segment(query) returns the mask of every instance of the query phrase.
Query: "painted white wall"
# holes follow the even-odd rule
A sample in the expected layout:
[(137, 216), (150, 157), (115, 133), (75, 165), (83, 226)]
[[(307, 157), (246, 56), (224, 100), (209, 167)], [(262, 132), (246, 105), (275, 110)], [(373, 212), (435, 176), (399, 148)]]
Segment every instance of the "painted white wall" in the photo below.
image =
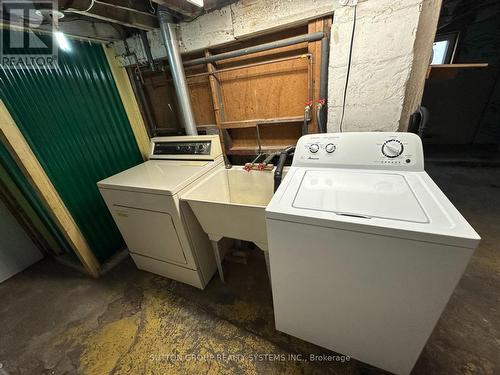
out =
[[(406, 130), (409, 114), (415, 110), (421, 99), (425, 80), (425, 76), (442, 0), (359, 0), (357, 8), (357, 20), (344, 116), (343, 131), (387, 131)], [(342, 6), (338, 0), (243, 0), (202, 16), (192, 22), (179, 24), (181, 52), (195, 52), (211, 46), (222, 45), (279, 29), (296, 25), (321, 16), (334, 15), (331, 37), (329, 72), (328, 131), (333, 132), (339, 131), (352, 29), (353, 7)], [(154, 59), (167, 57), (158, 29), (148, 33)], [(127, 41), (131, 52), (136, 53), (140, 62), (145, 62), (145, 56), (139, 36)], [(132, 58), (124, 58), (125, 50), (123, 41), (113, 44), (118, 59), (125, 65), (136, 65)]]
[[(440, 8), (441, 0), (378, 0), (358, 3), (348, 85), (344, 104), (344, 97), (353, 27), (354, 7), (342, 7), (335, 11), (331, 34), (331, 44), (329, 70), (329, 83), (328, 132), (339, 132), (343, 112), (342, 131), (389, 131), (406, 130), (408, 112), (413, 112), (420, 101), (425, 79), (425, 73), (431, 52)], [(417, 36), (421, 35), (419, 28), (425, 25), (426, 29), (425, 44), (417, 40)], [(408, 95), (420, 96), (412, 100), (413, 106), (405, 104)], [(428, 4), (432, 5), (433, 13), (421, 12)], [(413, 76), (414, 91), (406, 90)], [(422, 16), (431, 17), (430, 22), (422, 22)], [(412, 75), (417, 69), (419, 72), (418, 76)]]
[(35, 245), (2, 201), (0, 201), (0, 282), (5, 280), (16, 274), (42, 258), (42, 254)]

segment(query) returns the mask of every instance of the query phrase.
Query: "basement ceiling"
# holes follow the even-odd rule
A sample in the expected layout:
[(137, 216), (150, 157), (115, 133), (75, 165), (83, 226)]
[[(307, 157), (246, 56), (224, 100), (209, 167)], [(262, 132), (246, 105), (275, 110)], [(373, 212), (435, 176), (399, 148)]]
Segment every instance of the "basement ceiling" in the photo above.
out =
[[(178, 21), (187, 22), (196, 18), (202, 14), (222, 7), (234, 2), (236, 0), (205, 0), (202, 7), (196, 5), (196, 1), (180, 0), (64, 0), (50, 2), (46, 0), (34, 0), (33, 3), (41, 15), (40, 23), (35, 27), (42, 32), (51, 32), (55, 17), (60, 30), (71, 36), (103, 41), (111, 41), (124, 39), (143, 30), (148, 31), (159, 27), (156, 14), (159, 6), (167, 8)], [(6, 6), (9, 2), (3, 1), (2, 6), (2, 23), (4, 27), (19, 27), (33, 24), (33, 20), (18, 19), (15, 23), (11, 16), (7, 16), (8, 12)]]

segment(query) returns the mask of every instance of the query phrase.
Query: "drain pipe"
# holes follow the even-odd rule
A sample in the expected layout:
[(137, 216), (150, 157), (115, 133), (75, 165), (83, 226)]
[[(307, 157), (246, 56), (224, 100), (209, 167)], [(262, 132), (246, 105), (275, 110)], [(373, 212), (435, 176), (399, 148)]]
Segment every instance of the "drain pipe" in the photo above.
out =
[(189, 93), (185, 76), (183, 65), (178, 46), (178, 42), (176, 34), (176, 25), (171, 14), (163, 7), (159, 7), (158, 12), (158, 16), (162, 38), (167, 52), (167, 56), (180, 110), (181, 120), (184, 126), (187, 135), (197, 135), (197, 129), (191, 105)]
[(308, 123), (310, 120), (311, 115), (310, 117), (311, 112), (312, 102), (306, 102), (305, 105), (306, 103), (304, 110), (304, 115), (302, 129), (302, 135), (307, 135), (308, 133)]
[(289, 146), (280, 153), (279, 159), (274, 174), (274, 192), (276, 192), (282, 181), (283, 175), (283, 169), (285, 165), (288, 156), (293, 155), (293, 154), (295, 150), (295, 146)]
[(150, 103), (146, 96), (146, 93), (144, 92), (143, 81), (140, 72), (135, 72), (131, 74), (133, 75), (133, 80), (134, 84), (132, 88), (138, 97), (141, 105), (141, 108), (144, 112), (146, 119), (147, 127), (147, 131), (150, 138), (156, 136), (156, 127), (151, 110)]
[(140, 36), (143, 46), (146, 57), (150, 66), (151, 71), (155, 71), (155, 65), (150, 46), (147, 35), (147, 33), (144, 29), (140, 31)]
[(330, 41), (326, 35), (321, 41), (321, 54), (320, 77), (320, 91), (319, 98), (317, 106), (317, 117), (319, 132), (322, 133), (327, 133), (327, 108), (328, 86), (328, 67), (329, 63)]
[(327, 100), (328, 90), (328, 74), (329, 62), (330, 46), (330, 42), (329, 38), (325, 36), (321, 41), (321, 51), (322, 57), (321, 55), (320, 74), (320, 99)]

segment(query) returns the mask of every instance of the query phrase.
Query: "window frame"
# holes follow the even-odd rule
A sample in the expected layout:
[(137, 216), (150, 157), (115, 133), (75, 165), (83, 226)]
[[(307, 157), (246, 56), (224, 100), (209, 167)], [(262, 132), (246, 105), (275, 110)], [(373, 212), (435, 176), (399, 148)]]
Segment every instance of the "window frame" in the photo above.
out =
[[(443, 64), (453, 64), (458, 43), (460, 34), (459, 32), (448, 32), (450, 33), (437, 34), (433, 43), (445, 41), (449, 42), (447, 50), (445, 55)], [(443, 65), (441, 64), (433, 64), (436, 65)]]

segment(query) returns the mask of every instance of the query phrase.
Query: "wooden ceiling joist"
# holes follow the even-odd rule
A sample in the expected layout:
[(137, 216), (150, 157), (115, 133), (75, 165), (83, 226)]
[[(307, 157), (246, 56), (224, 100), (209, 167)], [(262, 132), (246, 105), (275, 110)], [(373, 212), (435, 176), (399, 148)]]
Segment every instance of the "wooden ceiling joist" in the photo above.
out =
[(60, 2), (59, 8), (66, 12), (70, 12), (105, 21), (118, 24), (129, 27), (145, 30), (151, 30), (159, 27), (157, 17), (146, 9), (130, 7), (129, 2), (121, 0), (109, 0), (105, 1), (93, 0), (74, 0), (72, 1)]

